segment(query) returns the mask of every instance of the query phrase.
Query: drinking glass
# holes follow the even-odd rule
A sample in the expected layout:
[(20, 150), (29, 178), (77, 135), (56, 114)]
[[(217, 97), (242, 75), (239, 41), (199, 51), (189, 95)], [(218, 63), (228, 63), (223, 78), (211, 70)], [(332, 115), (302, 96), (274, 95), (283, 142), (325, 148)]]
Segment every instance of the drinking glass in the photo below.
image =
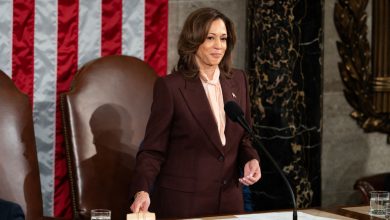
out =
[(385, 214), (385, 207), (386, 203), (388, 203), (390, 199), (390, 193), (387, 191), (371, 191), (370, 194), (370, 214), (373, 215), (379, 215), (384, 216)]
[(385, 217), (386, 219), (390, 219), (390, 202), (388, 201), (385, 205)]
[(111, 211), (107, 209), (95, 209), (91, 210), (91, 220), (111, 220)]

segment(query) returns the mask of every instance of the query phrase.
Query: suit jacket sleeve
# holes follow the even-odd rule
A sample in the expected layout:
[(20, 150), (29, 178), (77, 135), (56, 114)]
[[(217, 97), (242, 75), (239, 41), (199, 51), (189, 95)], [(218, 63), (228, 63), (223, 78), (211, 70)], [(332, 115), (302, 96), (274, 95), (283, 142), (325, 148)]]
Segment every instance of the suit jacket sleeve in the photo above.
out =
[(158, 78), (155, 82), (153, 94), (153, 101), (150, 116), (147, 125), (144, 139), (137, 154), (135, 172), (130, 193), (132, 197), (137, 191), (145, 191), (150, 192), (153, 186), (155, 180), (165, 159), (171, 124), (173, 113), (173, 101), (169, 90), (163, 78)]
[(14, 220), (24, 220), (25, 218), (24, 214), (21, 207), (18, 205), (14, 205), (12, 208), (11, 215), (11, 219)]
[(0, 219), (20, 220), (24, 220), (25, 218), (23, 211), (20, 205), (16, 204), (16, 203), (0, 199)]

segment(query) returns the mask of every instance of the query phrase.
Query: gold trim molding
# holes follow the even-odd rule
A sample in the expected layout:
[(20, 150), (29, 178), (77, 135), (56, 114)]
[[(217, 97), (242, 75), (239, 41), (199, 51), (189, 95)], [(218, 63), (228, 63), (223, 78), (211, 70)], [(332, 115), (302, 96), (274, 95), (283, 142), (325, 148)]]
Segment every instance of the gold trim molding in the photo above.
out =
[[(350, 114), (364, 130), (366, 132), (382, 132), (387, 134), (387, 142), (390, 143), (390, 112), (382, 112), (374, 102), (374, 92), (388, 92), (390, 77), (378, 77), (374, 76), (370, 68), (371, 58), (370, 46), (367, 37), (367, 17), (366, 8), (369, 0), (338, 0), (335, 5), (334, 12), (334, 20), (336, 28), (341, 41), (337, 41), (337, 48), (342, 61), (337, 64), (344, 87), (344, 93), (347, 101), (354, 109)], [(385, 91), (377, 91), (379, 90), (387, 90)]]

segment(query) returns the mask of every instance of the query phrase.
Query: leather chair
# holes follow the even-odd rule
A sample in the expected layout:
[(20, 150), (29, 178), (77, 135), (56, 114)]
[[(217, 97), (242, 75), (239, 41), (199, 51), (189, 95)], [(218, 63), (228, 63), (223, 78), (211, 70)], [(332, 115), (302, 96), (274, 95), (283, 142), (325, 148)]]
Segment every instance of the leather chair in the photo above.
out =
[(0, 69), (0, 162), (0, 198), (6, 200), (19, 204), (21, 206), (27, 220), (50, 219), (55, 219), (50, 217), (43, 217), (43, 206), (40, 181), (36, 147), (31, 107), (27, 96), (18, 90), (11, 79)]
[(64, 123), (66, 148), (72, 194), (74, 217), (80, 219), (89, 219), (91, 209), (100, 208), (111, 209), (112, 219), (125, 219), (130, 210), (130, 197), (129, 193), (133, 167), (138, 147), (143, 138), (146, 125), (150, 112), (154, 82), (157, 76), (153, 69), (144, 62), (136, 58), (127, 56), (107, 56), (92, 61), (83, 66), (77, 73), (72, 83), (71, 90), (61, 96), (61, 101)]
[(356, 190), (361, 194), (363, 203), (365, 204), (369, 204), (370, 198), (370, 191), (378, 190), (382, 190), (389, 191), (390, 189), (390, 173), (381, 173), (379, 174), (378, 174), (362, 177), (356, 180), (353, 187)]

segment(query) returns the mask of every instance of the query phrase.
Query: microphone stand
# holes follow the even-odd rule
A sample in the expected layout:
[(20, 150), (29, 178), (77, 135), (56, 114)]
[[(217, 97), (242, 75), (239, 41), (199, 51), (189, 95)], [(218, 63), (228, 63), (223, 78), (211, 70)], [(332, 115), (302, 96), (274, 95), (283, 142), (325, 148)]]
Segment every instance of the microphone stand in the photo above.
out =
[(290, 193), (291, 198), (293, 205), (293, 220), (297, 220), (298, 219), (297, 214), (297, 206), (294, 193), (290, 184), (285, 175), (277, 163), (266, 149), (260, 142), (256, 136), (253, 131), (241, 117), (238, 117), (237, 119), (238, 121), (250, 135), (255, 144), (260, 147), (260, 148), (265, 154), (269, 159), (278, 172), (281, 176), (285, 183)]

